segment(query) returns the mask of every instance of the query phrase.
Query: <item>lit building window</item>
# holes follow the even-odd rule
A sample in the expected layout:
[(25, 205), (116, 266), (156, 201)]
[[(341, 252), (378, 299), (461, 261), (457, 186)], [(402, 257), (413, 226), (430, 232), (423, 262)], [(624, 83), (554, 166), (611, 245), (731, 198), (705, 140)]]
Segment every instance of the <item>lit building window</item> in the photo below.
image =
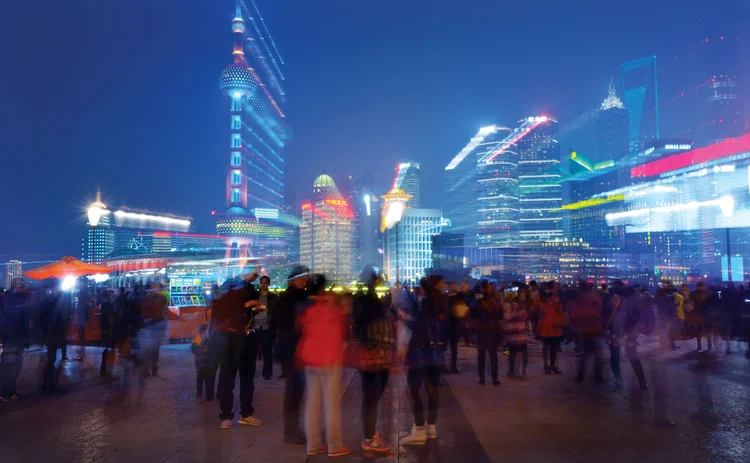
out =
[(238, 134), (233, 134), (232, 137), (232, 147), (235, 148), (240, 148), (242, 145), (241, 140), (241, 136)]
[(232, 118), (231, 128), (235, 130), (237, 130), (241, 129), (242, 125), (241, 117), (238, 115), (233, 115)]
[(231, 174), (231, 184), (236, 185), (242, 184), (241, 183), (241, 174), (239, 170), (233, 170)]
[(236, 203), (242, 202), (241, 201), (241, 194), (239, 189), (233, 189), (232, 191), (231, 198), (231, 202)]
[(238, 152), (232, 152), (231, 157), (231, 165), (234, 166), (240, 166), (241, 164), (241, 154)]
[(233, 99), (232, 102), (232, 111), (241, 111), (242, 109), (242, 104), (241, 99)]

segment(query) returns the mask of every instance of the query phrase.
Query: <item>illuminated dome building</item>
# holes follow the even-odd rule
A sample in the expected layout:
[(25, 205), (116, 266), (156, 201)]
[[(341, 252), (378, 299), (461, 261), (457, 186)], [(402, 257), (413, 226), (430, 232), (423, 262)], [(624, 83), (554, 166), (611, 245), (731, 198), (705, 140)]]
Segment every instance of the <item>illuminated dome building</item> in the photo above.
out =
[(300, 228), (300, 263), (310, 268), (312, 272), (325, 274), (330, 281), (341, 283), (349, 283), (355, 278), (356, 270), (352, 268), (354, 250), (354, 215), (348, 202), (340, 193), (333, 179), (326, 174), (322, 174), (313, 182), (313, 195), (302, 204), (302, 222)]
[[(235, 61), (222, 71), (219, 77), (219, 89), (230, 99), (226, 185), (226, 208), (224, 213), (214, 213), (217, 217), (217, 234), (226, 238), (229, 276), (239, 272), (249, 258), (287, 258), (296, 232), (294, 220), (284, 215), (284, 163), (283, 150), (292, 135), (280, 106), (286, 101), (286, 95), (280, 84), (284, 79), (280, 66), (284, 62), (256, 4), (249, 2), (252, 12), (238, 0), (232, 26), (234, 37), (233, 55)], [(257, 64), (257, 69), (249, 63)]]

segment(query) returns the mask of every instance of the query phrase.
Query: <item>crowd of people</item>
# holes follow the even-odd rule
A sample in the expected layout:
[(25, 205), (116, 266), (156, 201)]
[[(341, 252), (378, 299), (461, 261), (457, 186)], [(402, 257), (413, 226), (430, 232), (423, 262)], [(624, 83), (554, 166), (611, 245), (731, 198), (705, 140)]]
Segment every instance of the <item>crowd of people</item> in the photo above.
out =
[[(414, 425), (409, 434), (401, 439), (402, 445), (420, 445), (437, 436), (441, 375), (458, 373), (458, 345), (462, 337), (466, 346), (476, 346), (478, 383), (485, 386), (488, 357), (491, 384), (499, 387), (499, 352), (507, 355), (507, 378), (523, 378), (536, 366), (545, 375), (562, 375), (557, 354), (568, 344), (578, 358), (576, 382), (584, 382), (591, 361), (595, 382), (604, 382), (604, 358), (608, 352), (615, 387), (623, 387), (620, 358), (623, 349), (642, 391), (649, 388), (637, 350), (643, 335), (659, 334), (663, 349), (679, 349), (674, 340), (695, 338), (700, 351), (706, 338), (708, 351), (721, 346), (729, 354), (733, 342), (750, 339), (750, 288), (729, 286), (708, 288), (702, 282), (692, 291), (663, 282), (654, 294), (644, 287), (630, 287), (620, 281), (598, 287), (583, 281), (575, 287), (562, 287), (555, 282), (498, 284), (482, 280), (471, 290), (468, 282), (450, 283), (431, 275), (412, 288), (397, 284), (383, 298), (375, 291), (382, 278), (372, 267), (362, 272), (362, 288), (354, 294), (332, 292), (325, 277), (300, 266), (288, 276), (287, 289), (278, 294), (270, 290), (271, 280), (254, 269), (215, 293), (208, 318), (191, 344), (196, 370), (196, 396), (219, 401), (221, 429), (233, 428), (235, 387), (239, 375), (239, 426), (262, 426), (253, 406), (257, 361), (262, 359), (261, 377), (271, 381), (275, 362), (281, 369), (279, 379), (284, 379), (283, 442), (306, 446), (307, 454), (347, 455), (352, 450), (343, 442), (341, 424), (341, 386), (344, 368), (356, 368), (362, 388), (362, 451), (374, 453), (389, 452), (389, 446), (377, 430), (378, 407), (394, 370), (404, 366)], [(162, 286), (152, 285), (103, 291), (81, 306), (96, 305), (102, 331), (100, 375), (105, 380), (114, 380), (114, 364), (119, 357), (126, 377), (135, 377), (141, 394), (147, 377), (159, 374), (159, 347), (165, 339), (168, 299)], [(36, 311), (29, 309), (33, 295), (20, 283), (3, 295), (0, 316), (0, 397), (4, 400), (20, 399), (16, 386), (24, 351), (34, 341), (46, 346), (47, 360), (42, 383), (43, 393), (58, 393), (58, 349), (61, 363), (66, 360), (70, 324), (82, 325), (83, 314), (57, 284), (45, 291)], [(529, 342), (542, 343), (542, 365), (529, 365)], [(77, 359), (88, 363), (83, 349)]]

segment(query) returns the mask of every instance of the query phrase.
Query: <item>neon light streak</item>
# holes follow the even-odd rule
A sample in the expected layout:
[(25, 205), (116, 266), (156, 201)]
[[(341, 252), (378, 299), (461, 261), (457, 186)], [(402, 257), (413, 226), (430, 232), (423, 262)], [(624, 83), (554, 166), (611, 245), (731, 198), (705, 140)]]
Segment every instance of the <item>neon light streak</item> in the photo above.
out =
[(576, 210), (595, 206), (612, 202), (617, 201), (625, 201), (625, 194), (620, 194), (618, 195), (612, 195), (605, 198), (595, 198), (581, 201), (561, 206), (563, 210)]
[(639, 166), (631, 168), (631, 177), (647, 177), (659, 175), (668, 172), (704, 163), (741, 153), (750, 151), (750, 134), (746, 134), (739, 137), (725, 140), (719, 143), (696, 149), (664, 158)]
[(735, 204), (734, 198), (730, 196), (724, 196), (720, 198), (701, 202), (695, 201), (667, 206), (663, 206), (652, 208), (646, 208), (614, 213), (605, 214), (605, 218), (609, 226), (617, 225), (621, 225), (623, 219), (634, 218), (643, 216), (647, 216), (651, 214), (670, 213), (693, 210), (703, 207), (715, 206), (719, 206), (722, 212), (725, 217), (732, 217)]
[(502, 142), (502, 147), (488, 157), (480, 161), (481, 162), (488, 163), (507, 150), (510, 146), (514, 145), (528, 134), (539, 125), (548, 121), (546, 117), (541, 118), (535, 118), (533, 123), (529, 119), (520, 127), (518, 132), (511, 136), (509, 141), (507, 138)]

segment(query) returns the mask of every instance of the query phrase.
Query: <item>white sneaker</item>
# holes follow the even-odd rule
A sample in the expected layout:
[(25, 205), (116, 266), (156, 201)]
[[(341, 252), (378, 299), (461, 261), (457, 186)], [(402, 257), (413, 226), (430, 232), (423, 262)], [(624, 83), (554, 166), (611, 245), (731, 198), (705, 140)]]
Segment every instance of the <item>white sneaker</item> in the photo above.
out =
[(251, 415), (246, 417), (241, 417), (239, 420), (239, 424), (241, 425), (258, 426), (262, 425), (263, 422)]
[(434, 425), (427, 425), (426, 430), (427, 437), (430, 439), (436, 439), (437, 437), (436, 425), (432, 424)]
[(403, 445), (422, 445), (426, 443), (427, 439), (427, 433), (424, 426), (418, 426), (414, 425), (411, 430), (410, 434), (402, 438), (401, 443)]
[(221, 429), (231, 429), (232, 427), (232, 420), (226, 419), (228, 420), (222, 420), (220, 426)]

